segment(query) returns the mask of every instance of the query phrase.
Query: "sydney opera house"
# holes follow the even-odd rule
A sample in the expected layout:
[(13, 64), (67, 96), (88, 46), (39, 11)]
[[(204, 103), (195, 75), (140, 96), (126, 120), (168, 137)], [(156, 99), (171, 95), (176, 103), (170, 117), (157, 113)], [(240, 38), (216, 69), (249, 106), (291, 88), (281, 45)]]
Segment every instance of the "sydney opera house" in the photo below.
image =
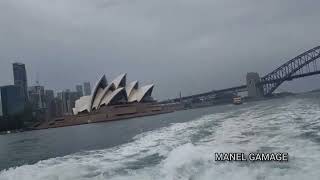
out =
[(96, 84), (91, 95), (89, 96), (84, 96), (77, 100), (73, 109), (73, 112), (75, 115), (84, 113), (88, 113), (98, 111), (103, 107), (108, 106), (125, 104), (142, 103), (152, 102), (154, 101), (151, 96), (153, 89), (154, 85), (152, 84), (141, 87), (139, 87), (139, 81), (134, 81), (128, 84), (126, 82), (127, 76), (126, 74), (122, 74), (116, 78), (110, 83), (108, 83), (105, 75), (102, 76)]
[(176, 105), (162, 104), (155, 101), (151, 96), (154, 86), (153, 84), (140, 87), (138, 81), (134, 81), (128, 84), (126, 82), (126, 74), (122, 74), (109, 83), (108, 83), (105, 75), (101, 77), (95, 86), (90, 96), (84, 96), (77, 100), (73, 109), (73, 115), (69, 115), (46, 122), (36, 126), (35, 129), (40, 129), (53, 128), (85, 124), (102, 122), (119, 120), (160, 114), (172, 112), (177, 109)]

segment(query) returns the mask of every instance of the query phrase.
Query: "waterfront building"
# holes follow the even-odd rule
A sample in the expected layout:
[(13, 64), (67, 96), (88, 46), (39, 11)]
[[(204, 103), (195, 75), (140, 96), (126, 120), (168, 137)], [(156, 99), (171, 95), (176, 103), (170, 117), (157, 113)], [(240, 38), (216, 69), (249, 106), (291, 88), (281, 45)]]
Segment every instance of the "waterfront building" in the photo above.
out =
[(91, 95), (91, 87), (90, 82), (85, 82), (83, 87), (84, 89), (84, 95), (87, 96)]
[(29, 115), (25, 112), (26, 108), (25, 96), (21, 93), (21, 86), (9, 85), (7, 86), (0, 87), (0, 132), (10, 130), (22, 128), (24, 125), (24, 121), (30, 120), (29, 119)]
[(153, 102), (152, 93), (154, 86), (153, 84), (145, 86), (140, 88), (137, 80), (127, 85), (126, 82), (126, 74), (122, 74), (116, 78), (109, 84), (108, 83), (105, 74), (101, 77), (94, 87), (92, 94), (88, 96), (84, 96), (77, 100), (73, 109), (73, 114), (84, 113), (88, 113), (99, 109), (104, 106), (108, 106), (121, 104), (132, 103), (136, 103)]
[(76, 92), (77, 92), (79, 97), (82, 97), (83, 95), (83, 86), (81, 85), (76, 85)]
[(14, 81), (14, 85), (20, 87), (20, 92), (25, 98), (25, 102), (29, 101), (28, 100), (28, 89), (27, 76), (26, 71), (25, 64), (21, 63), (13, 63), (13, 69)]
[(12, 116), (19, 115), (23, 113), (25, 109), (25, 97), (22, 93), (21, 95), (21, 88), (20, 86), (12, 85), (7, 85), (9, 86), (4, 86), (0, 87), (0, 116), (7, 117)]

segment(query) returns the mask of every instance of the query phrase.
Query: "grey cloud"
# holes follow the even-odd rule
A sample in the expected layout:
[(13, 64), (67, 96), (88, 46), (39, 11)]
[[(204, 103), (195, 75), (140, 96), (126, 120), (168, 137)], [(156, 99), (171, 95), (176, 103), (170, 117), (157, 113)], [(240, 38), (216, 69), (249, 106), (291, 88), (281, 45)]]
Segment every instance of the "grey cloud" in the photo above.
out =
[[(49, 88), (58, 89), (72, 88), (78, 83), (89, 80), (93, 83), (101, 73), (105, 73), (109, 79), (123, 72), (128, 72), (129, 79), (156, 83), (155, 94), (160, 99), (176, 96), (180, 90), (184, 95), (221, 88), (244, 83), (245, 74), (249, 71), (257, 71), (263, 75), (303, 51), (318, 45), (319, 41), (318, 33), (320, 26), (317, 22), (320, 16), (318, 9), (320, 2), (313, 0), (300, 1), (296, 0), (277, 0), (263, 1), (245, 0), (241, 1), (221, 0), (160, 0), (69, 0), (65, 1), (61, 0), (6, 0), (0, 2), (0, 84), (7, 84), (12, 80), (11, 63), (16, 60), (27, 63), (30, 84), (34, 83), (37, 71), (40, 75), (40, 82)], [(280, 87), (285, 90), (293, 87), (300, 91), (300, 84), (308, 84), (317, 77), (296, 82)], [(307, 89), (318, 87), (308, 86)]]

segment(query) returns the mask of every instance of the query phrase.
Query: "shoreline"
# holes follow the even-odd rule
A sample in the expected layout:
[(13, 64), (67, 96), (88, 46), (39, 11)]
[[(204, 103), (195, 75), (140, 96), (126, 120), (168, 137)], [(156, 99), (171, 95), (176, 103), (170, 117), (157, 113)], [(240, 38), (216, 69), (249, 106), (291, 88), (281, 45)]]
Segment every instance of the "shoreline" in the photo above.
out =
[[(150, 107), (155, 106), (157, 107), (162, 106), (163, 109), (151, 112), (153, 110), (146, 112), (140, 112), (133, 114), (128, 114), (106, 118), (97, 119), (92, 121), (92, 117), (102, 115), (108, 116), (105, 108), (100, 112), (91, 113), (82, 115), (71, 115), (63, 117), (50, 121), (41, 123), (36, 127), (29, 127), (22, 129), (0, 132), (0, 135), (6, 135), (20, 133), (29, 131), (42, 130), (48, 129), (65, 127), (83, 125), (97, 123), (105, 123), (114, 121), (129, 120), (135, 118), (154, 116), (164, 114), (172, 113), (176, 111), (196, 109), (209, 107), (214, 106), (220, 106), (229, 104), (233, 103), (220, 103), (216, 104), (204, 103), (193, 104), (193, 106), (188, 108), (184, 107), (182, 103), (177, 103), (173, 104), (143, 104)], [(310, 93), (314, 92), (305, 92), (303, 93), (277, 94), (271, 97), (265, 97), (256, 99), (244, 98), (244, 102), (251, 102), (268, 100), (287, 97), (289, 96), (293, 96), (301, 94)], [(58, 122), (56, 126), (48, 125), (53, 122)], [(111, 109), (115, 107), (121, 107), (121, 105), (116, 106), (111, 106), (107, 108)], [(81, 117), (82, 121), (76, 121)], [(59, 121), (64, 123), (66, 124), (61, 124)], [(131, 105), (136, 107), (136, 104)], [(70, 122), (65, 123), (65, 120)], [(83, 120), (84, 117), (87, 120)], [(127, 106), (129, 105), (124, 105)]]

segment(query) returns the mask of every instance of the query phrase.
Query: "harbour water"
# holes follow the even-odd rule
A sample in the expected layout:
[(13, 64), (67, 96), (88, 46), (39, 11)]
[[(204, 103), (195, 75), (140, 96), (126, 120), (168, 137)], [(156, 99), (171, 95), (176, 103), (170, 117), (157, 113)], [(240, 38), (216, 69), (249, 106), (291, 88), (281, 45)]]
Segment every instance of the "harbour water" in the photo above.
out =
[[(197, 180), (226, 179), (263, 180), (288, 179), (292, 180), (309, 179), (313, 180), (320, 179), (320, 93), (310, 93), (285, 98), (245, 103), (239, 106), (228, 105), (183, 111), (151, 117), (147, 117), (121, 121), (28, 132), (0, 136), (0, 180), (15, 180), (19, 179), (28, 180), (68, 180), (72, 179), (83, 180), (91, 179), (98, 180), (152, 180), (175, 180), (182, 179)], [(285, 152), (289, 153), (289, 162), (215, 162), (215, 152)]]

